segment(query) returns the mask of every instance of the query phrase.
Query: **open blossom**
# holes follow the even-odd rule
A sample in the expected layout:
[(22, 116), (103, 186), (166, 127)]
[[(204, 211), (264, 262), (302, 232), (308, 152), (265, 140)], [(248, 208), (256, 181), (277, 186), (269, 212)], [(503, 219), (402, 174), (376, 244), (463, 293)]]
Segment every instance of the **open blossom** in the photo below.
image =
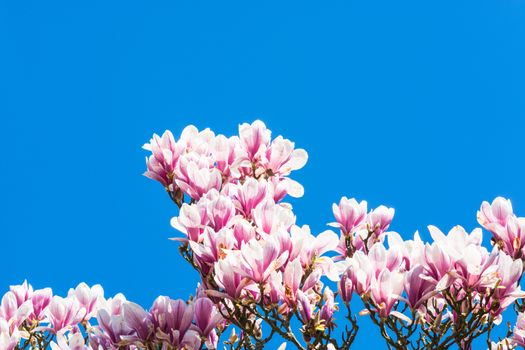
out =
[(259, 120), (255, 120), (251, 125), (247, 123), (239, 125), (239, 134), (241, 142), (241, 146), (246, 153), (249, 160), (253, 162), (257, 160), (267, 149), (270, 143), (271, 135), (271, 131), (267, 129), (264, 123)]
[(430, 298), (436, 294), (435, 289), (435, 285), (429, 281), (420, 277), (425, 274), (425, 268), (421, 265), (417, 265), (405, 274), (404, 286), (407, 296), (408, 304), (412, 309), (416, 309)]
[(334, 216), (335, 216), (337, 222), (331, 225), (340, 228), (344, 235), (353, 234), (357, 230), (361, 228), (361, 226), (365, 221), (367, 213), (367, 201), (362, 201), (358, 203), (354, 198), (349, 199), (346, 197), (342, 197), (338, 205), (334, 203), (332, 207)]
[(269, 193), (271, 188), (266, 180), (257, 180), (253, 178), (247, 178), (243, 183), (232, 187), (232, 198), (237, 208), (245, 217), (250, 218), (254, 209), (264, 200)]
[(507, 220), (506, 226), (499, 231), (499, 239), (497, 242), (498, 246), (505, 252), (514, 258), (519, 259), (525, 258), (525, 218), (518, 218), (515, 216), (510, 216)]
[(183, 151), (183, 147), (177, 144), (172, 134), (168, 129), (161, 136), (154, 134), (150, 142), (144, 145), (143, 148), (152, 152), (152, 155), (148, 158), (146, 160), (148, 170), (144, 174), (145, 176), (158, 181), (165, 187), (169, 186), (172, 180), (174, 171), (176, 167), (178, 159)]
[(223, 319), (221, 315), (218, 311), (214, 304), (210, 299), (206, 298), (197, 298), (194, 303), (194, 315), (195, 325), (199, 333), (202, 337), (209, 338), (219, 322)]
[(290, 208), (277, 204), (271, 198), (267, 198), (256, 206), (253, 212), (254, 221), (259, 231), (268, 234), (272, 234), (281, 229), (288, 230), (295, 222), (295, 217)]
[(83, 318), (85, 314), (85, 310), (76, 298), (63, 298), (58, 296), (54, 296), (51, 301), (47, 310), (47, 316), (55, 332), (66, 330), (79, 323)]
[(252, 295), (256, 296), (258, 292), (257, 290), (257, 286), (254, 286), (252, 280), (245, 276), (245, 274), (239, 266), (240, 263), (238, 257), (232, 254), (223, 259), (216, 262), (214, 268), (215, 274), (214, 279), (218, 286), (224, 291), (225, 295), (233, 299), (238, 299), (243, 295), (249, 291), (252, 291)]
[(523, 272), (523, 266), (521, 260), (514, 260), (509, 256), (505, 254), (500, 254), (498, 258), (496, 275), (495, 292), (490, 300), (496, 304), (491, 306), (491, 309), (497, 316), (517, 299), (521, 298), (525, 298), (525, 292), (520, 289), (519, 281)]
[(272, 141), (270, 146), (266, 152), (261, 165), (265, 170), (267, 174), (283, 176), (289, 175), (292, 171), (300, 169), (307, 163), (308, 156), (305, 150), (301, 149), (294, 149), (294, 143), (289, 140), (285, 139), (281, 136), (279, 136)]
[(1, 300), (0, 309), (0, 319), (4, 319), (8, 321), (11, 326), (11, 328), (15, 328), (21, 325), (31, 314), (33, 310), (31, 300), (25, 300), (19, 307), (16, 295), (12, 291), (8, 291), (10, 292), (5, 293)]
[(266, 281), (272, 272), (281, 267), (288, 257), (288, 252), (281, 253), (277, 242), (270, 236), (263, 240), (259, 240), (253, 239), (241, 247), (240, 254), (240, 261), (239, 272), (248, 278), (258, 283)]
[(381, 317), (386, 317), (391, 311), (394, 304), (400, 297), (404, 288), (404, 274), (398, 271), (391, 271), (385, 267), (376, 278), (372, 278), (370, 286), (371, 294), (372, 299), (377, 307)]
[(497, 233), (500, 229), (505, 227), (508, 219), (510, 217), (513, 215), (513, 211), (511, 201), (502, 197), (496, 197), (491, 204), (485, 201), (482, 204), (480, 209), (477, 214), (478, 222), (484, 227), (493, 233)]
[(196, 200), (200, 199), (205, 194), (212, 189), (220, 190), (222, 183), (222, 179), (220, 171), (215, 168), (211, 168), (207, 162), (196, 161), (185, 156), (183, 156), (180, 160), (177, 170), (177, 175), (175, 181), (177, 185), (183, 192), (188, 194), (192, 198)]
[(173, 300), (167, 297), (160, 296), (156, 299), (150, 311), (157, 335), (165, 344), (176, 347), (180, 347), (187, 346), (192, 349), (197, 346), (197, 342), (200, 346), (200, 340), (197, 331), (193, 329), (192, 322), (194, 315), (194, 308), (192, 304), (188, 305), (184, 300)]
[(387, 208), (383, 204), (368, 214), (367, 218), (367, 222), (368, 230), (374, 233), (374, 236), (380, 237), (387, 229), (392, 221), (395, 211), (393, 208)]
[(45, 315), (45, 311), (51, 301), (52, 297), (52, 290), (49, 288), (45, 288), (43, 289), (35, 290), (31, 298), (32, 308), (32, 312), (28, 318), (31, 321), (40, 321), (44, 319)]
[(100, 301), (104, 300), (104, 292), (102, 287), (98, 284), (93, 286), (94, 287), (89, 287), (86, 283), (82, 282), (75, 289), (71, 289), (68, 293), (68, 297), (73, 297), (77, 299), (81, 306), (85, 311), (84, 319), (88, 320), (96, 315), (98, 305)]

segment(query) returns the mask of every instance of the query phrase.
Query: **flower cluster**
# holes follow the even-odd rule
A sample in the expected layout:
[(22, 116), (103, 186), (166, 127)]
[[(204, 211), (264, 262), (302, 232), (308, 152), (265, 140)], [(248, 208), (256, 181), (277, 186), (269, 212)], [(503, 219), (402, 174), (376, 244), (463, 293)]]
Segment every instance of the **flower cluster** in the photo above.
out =
[[(525, 260), (525, 218), (516, 217), (509, 200), (499, 197), (491, 203), (483, 202), (477, 216), (479, 224), (492, 234), (491, 246), (484, 246), (481, 227), (468, 232), (459, 225), (445, 233), (433, 226), (428, 227), (431, 240), (426, 243), (417, 232), (408, 240), (390, 229), (395, 211), (383, 205), (370, 209), (367, 202), (345, 197), (332, 206), (335, 222), (328, 224), (339, 232), (311, 233), (309, 226), (299, 224), (287, 197), (301, 197), (305, 189), (289, 175), (306, 165), (307, 153), (282, 136), (274, 137), (261, 121), (240, 125), (238, 135), (229, 137), (189, 125), (176, 140), (170, 131), (155, 136), (143, 147), (149, 151), (145, 176), (160, 182), (180, 211), (170, 224), (181, 233), (176, 237), (181, 255), (199, 274), (201, 281), (195, 296), (187, 301), (158, 297), (149, 310), (127, 300), (122, 294), (106, 299), (102, 287), (80, 284), (65, 297), (54, 296), (50, 288), (35, 290), (26, 282), (13, 287), (3, 296), (0, 306), (0, 350), (42, 349), (63, 350), (153, 350), (234, 349), (259, 350), (273, 343), (274, 336), (285, 340), (278, 350), (292, 346), (301, 350), (350, 349), (358, 333), (358, 314), (371, 320), (390, 349), (471, 349), (480, 347), (478, 340), (483, 337), (489, 350), (510, 350), (525, 346), (525, 293), (520, 286)], [(494, 339), (493, 329), (502, 322), (505, 310), (516, 310), (517, 322), (502, 339)]]
[[(412, 240), (403, 240), (399, 234), (389, 231), (395, 210), (382, 205), (369, 211), (367, 202), (344, 197), (332, 207), (336, 222), (329, 224), (339, 230), (339, 235), (329, 230), (314, 236), (306, 225), (298, 225), (290, 204), (283, 202), (286, 194), (299, 198), (303, 193), (302, 186), (288, 177), (292, 171), (303, 167), (307, 159), (306, 151), (295, 149), (293, 143), (280, 137), (272, 139), (271, 133), (261, 121), (239, 125), (239, 135), (228, 138), (208, 130), (199, 131), (193, 126), (187, 127), (176, 141), (168, 130), (160, 137), (155, 135), (144, 148), (153, 152), (147, 159), (148, 169), (145, 175), (161, 182), (180, 209), (179, 215), (172, 219), (172, 226), (184, 234), (180, 250), (183, 256), (200, 273), (206, 293), (218, 306), (227, 323), (241, 328), (240, 346), (261, 348), (275, 332), (300, 349), (334, 347), (343, 349), (350, 347), (358, 328), (349, 306), (355, 293), (365, 307), (361, 314), (370, 316), (391, 348), (447, 348), (455, 344), (467, 350), (474, 340), (501, 322), (503, 311), (513, 304), (524, 312), (525, 305), (517, 301), (525, 296), (519, 284), (523, 271), (525, 219), (514, 216), (510, 201), (498, 197), (492, 204), (484, 202), (478, 214), (479, 223), (492, 233), (494, 246), (490, 250), (483, 246), (481, 228), (468, 233), (460, 226), (453, 227), (446, 235), (433, 225), (429, 227), (432, 242), (424, 243), (417, 232)], [(330, 335), (336, 326), (334, 315), (342, 305), (346, 305), (346, 325), (341, 344)], [(289, 327), (294, 316), (301, 324), (301, 337), (296, 337)], [(262, 323), (272, 330), (266, 339), (262, 333)], [(325, 279), (337, 283), (337, 291), (333, 292)], [(493, 345), (514, 344), (513, 337)]]
[[(292, 171), (302, 168), (308, 157), (304, 150), (295, 148), (292, 142), (281, 137), (271, 138), (271, 133), (261, 121), (240, 125), (238, 136), (228, 138), (222, 135), (215, 136), (210, 130), (199, 131), (193, 127), (186, 128), (176, 142), (168, 130), (161, 137), (155, 135), (145, 148), (153, 152), (147, 159), (148, 169), (145, 175), (160, 181), (180, 208), (180, 215), (172, 219), (172, 225), (184, 234), (181, 250), (184, 256), (199, 272), (208, 295), (216, 300), (225, 319), (243, 330), (241, 343), (251, 342), (248, 336), (252, 336), (257, 344), (268, 342), (269, 338), (263, 338), (260, 322), (273, 316), (272, 333), (276, 332), (292, 342), (300, 342), (291, 336), (290, 321), (296, 316), (303, 326), (303, 334), (319, 344), (330, 343), (330, 329), (334, 328), (333, 315), (337, 308), (332, 290), (320, 281), (324, 275), (336, 282), (339, 274), (333, 260), (323, 254), (335, 250), (338, 244), (338, 236), (329, 229), (315, 237), (307, 226), (298, 226), (291, 205), (282, 201), (286, 195), (298, 197), (303, 194), (302, 186), (288, 177)], [(347, 335), (346, 344), (350, 343), (355, 330)]]
[(121, 293), (105, 300), (103, 288), (99, 285), (89, 286), (82, 282), (74, 289), (70, 289), (66, 297), (54, 296), (50, 288), (35, 290), (25, 281), (22, 285), (10, 286), (10, 291), (4, 294), (0, 307), (0, 350), (28, 349), (45, 349), (49, 347), (53, 350), (98, 350), (137, 349), (141, 348), (158, 349), (216, 349), (219, 331), (223, 322), (222, 318), (211, 300), (198, 291), (196, 298), (189, 301), (173, 300), (164, 296), (158, 297), (149, 311), (129, 301)]

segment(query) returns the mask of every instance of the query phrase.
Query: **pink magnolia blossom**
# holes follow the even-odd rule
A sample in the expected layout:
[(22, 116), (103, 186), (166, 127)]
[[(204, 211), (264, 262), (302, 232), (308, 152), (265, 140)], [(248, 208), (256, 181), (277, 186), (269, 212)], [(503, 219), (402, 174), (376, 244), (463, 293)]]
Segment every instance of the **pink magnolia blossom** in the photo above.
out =
[(180, 158), (176, 172), (175, 183), (183, 192), (189, 195), (192, 199), (197, 200), (201, 198), (205, 194), (212, 189), (220, 190), (222, 183), (222, 179), (220, 171), (215, 168), (210, 168), (208, 161), (202, 161), (202, 157), (198, 160), (192, 159), (188, 156), (185, 155)]
[(214, 279), (218, 286), (224, 291), (225, 295), (233, 299), (238, 299), (249, 291), (253, 292), (255, 297), (257, 290), (256, 286), (249, 287), (254, 284), (249, 278), (245, 277), (245, 274), (239, 266), (239, 259), (237, 255), (231, 254), (215, 263), (214, 270), (215, 274)]
[(299, 258), (298, 258), (288, 263), (284, 271), (282, 281), (284, 286), (281, 297), (285, 300), (287, 304), (293, 308), (296, 304), (297, 298), (297, 293), (300, 287), (301, 281), (304, 275), (303, 267)]
[(150, 311), (155, 329), (158, 337), (166, 344), (176, 348), (187, 346), (190, 349), (198, 348), (200, 344), (199, 334), (192, 324), (192, 320), (194, 316), (194, 307), (192, 304), (188, 305), (184, 300), (173, 300), (167, 297), (161, 296), (156, 299)]
[(194, 253), (200, 265), (204, 272), (208, 271), (207, 267), (211, 266), (220, 259), (225, 257), (228, 250), (234, 248), (237, 243), (237, 241), (231, 229), (223, 229), (218, 232), (214, 232), (211, 228), (207, 228), (203, 236), (203, 240), (202, 244), (190, 241), (190, 246)]
[(172, 184), (174, 171), (175, 171), (179, 157), (184, 152), (185, 148), (182, 144), (177, 144), (171, 132), (166, 130), (160, 138), (157, 134), (154, 134), (150, 142), (143, 146), (144, 149), (152, 152), (152, 155), (146, 158), (147, 170), (144, 174), (147, 177), (160, 182), (163, 186), (167, 188)]
[(258, 160), (268, 147), (270, 143), (271, 135), (271, 131), (267, 129), (264, 123), (259, 120), (255, 120), (251, 125), (246, 123), (239, 125), (239, 134), (241, 142), (241, 146), (246, 153), (249, 160), (253, 162)]
[(323, 299), (324, 303), (320, 311), (320, 318), (325, 321), (325, 324), (329, 326), (333, 326), (333, 318), (334, 314), (338, 309), (335, 300), (334, 294), (329, 287), (325, 287), (323, 294)]
[(495, 286), (495, 290), (491, 300), (497, 302), (496, 307), (491, 307), (491, 308), (497, 316), (502, 312), (517, 299), (521, 298), (525, 298), (525, 292), (520, 289), (519, 281), (523, 272), (523, 265), (521, 260), (514, 260), (509, 256), (505, 254), (499, 254), (498, 259), (496, 275), (498, 280)]
[(410, 270), (405, 274), (404, 286), (407, 296), (407, 300), (410, 307), (414, 310), (418, 308), (421, 304), (425, 303), (428, 299), (436, 294), (435, 289), (435, 285), (421, 276), (425, 274), (425, 268), (421, 265), (416, 265)]
[(17, 306), (21, 306), (24, 302), (32, 298), (33, 294), (33, 288), (26, 280), (20, 285), (14, 285), (10, 286), (10, 291), (14, 294), (15, 298), (16, 296)]
[(285, 139), (280, 135), (271, 142), (271, 144), (266, 151), (262, 164), (267, 174), (283, 176), (289, 175), (292, 171), (300, 169), (307, 163), (308, 156), (305, 150), (301, 149), (294, 149), (294, 143)]
[(501, 235), (500, 236), (499, 245), (502, 250), (513, 257), (517, 259), (521, 259), (525, 258), (525, 218), (518, 218), (513, 215), (507, 218), (507, 222), (505, 228), (500, 231)]
[(286, 195), (296, 198), (301, 198), (304, 194), (304, 187), (298, 182), (287, 177), (279, 177), (273, 176), (268, 179), (269, 184), (271, 185), (273, 194), (273, 198), (276, 203), (281, 201)]
[(98, 284), (94, 285), (93, 287), (89, 287), (86, 283), (82, 282), (74, 289), (70, 289), (68, 293), (68, 297), (73, 297), (77, 299), (81, 306), (85, 311), (84, 319), (88, 320), (96, 315), (100, 301), (104, 299), (104, 292), (102, 287)]
[(83, 318), (86, 313), (85, 309), (81, 305), (79, 301), (75, 298), (67, 297), (69, 298), (63, 298), (58, 296), (54, 296), (51, 301), (46, 311), (47, 317), (55, 332), (57, 333), (65, 331), (79, 323)]
[(278, 244), (275, 239), (270, 236), (262, 240), (257, 240), (253, 239), (242, 246), (240, 252), (240, 264), (238, 271), (246, 277), (258, 283), (265, 282), (273, 271), (281, 267), (285, 262), (288, 257), (288, 252), (281, 253)]
[(104, 349), (105, 349), (111, 346), (117, 346), (124, 344), (124, 338), (132, 335), (134, 331), (128, 326), (122, 313), (114, 314), (109, 312), (113, 310), (107, 310), (103, 308), (98, 310), (97, 316), (98, 326), (101, 331), (95, 331), (90, 337), (90, 341), (102, 345)]
[(45, 288), (43, 289), (35, 290), (31, 298), (32, 308), (32, 312), (28, 318), (31, 321), (39, 321), (43, 320), (45, 315), (45, 311), (51, 301), (52, 297), (52, 290), (49, 288)]
[(380, 317), (385, 317), (390, 314), (393, 306), (400, 298), (404, 288), (404, 274), (397, 271), (391, 271), (388, 269), (383, 269), (377, 278), (373, 278), (370, 285), (371, 297), (378, 309)]
[(395, 211), (393, 208), (388, 208), (382, 205), (368, 213), (367, 220), (368, 230), (374, 233), (374, 236), (378, 237), (382, 235), (388, 228), (393, 218)]
[(313, 305), (313, 299), (308, 296), (309, 295), (303, 292), (304, 291), (299, 290), (297, 293), (298, 305), (298, 309), (301, 320), (305, 324), (313, 318), (315, 309), (315, 305)]
[(12, 328), (16, 328), (22, 324), (31, 314), (33, 311), (31, 299), (24, 301), (19, 307), (16, 295), (12, 291), (8, 291), (2, 298), (0, 306), (0, 318), (4, 319), (9, 322)]
[(497, 236), (499, 236), (499, 232), (506, 226), (508, 218), (513, 215), (513, 209), (510, 200), (506, 199), (502, 197), (496, 197), (491, 204), (485, 201), (482, 204), (477, 214), (478, 222), (484, 227), (491, 232)]
[(240, 177), (239, 167), (242, 165), (242, 159), (246, 157), (240, 145), (240, 139), (236, 136), (228, 138), (223, 135), (217, 135), (210, 145), (211, 147), (211, 152), (215, 161), (216, 167), (221, 173), (224, 180), (232, 181)]
[(133, 330), (135, 334), (131, 336), (127, 336), (123, 337), (128, 341), (137, 342), (140, 344), (143, 344), (149, 341), (153, 335), (154, 329), (152, 318), (150, 314), (139, 305), (131, 302), (125, 302), (122, 307), (122, 313), (124, 321), (127, 327)]
[(214, 304), (210, 299), (201, 297), (197, 299), (194, 303), (194, 318), (196, 327), (202, 337), (209, 338), (213, 331), (216, 327), (219, 322), (223, 319), (221, 315), (217, 310)]
[(189, 240), (196, 242), (201, 242), (202, 238), (201, 236), (204, 231), (205, 226), (209, 223), (206, 208), (204, 204), (190, 205), (184, 203), (181, 208), (178, 217), (171, 218), (171, 226), (185, 234)]
[(249, 177), (245, 181), (242, 185), (237, 185), (232, 192), (232, 197), (235, 204), (238, 210), (247, 218), (251, 218), (252, 212), (266, 197), (269, 193), (270, 189), (268, 182), (264, 180), (259, 181), (253, 178)]
[(259, 232), (271, 234), (281, 229), (288, 230), (295, 222), (295, 217), (290, 208), (277, 204), (271, 198), (267, 198), (256, 206), (253, 212), (253, 218)]
[(335, 227), (339, 227), (344, 235), (353, 234), (357, 230), (361, 228), (362, 224), (364, 224), (367, 214), (367, 202), (365, 201), (358, 202), (353, 198), (349, 199), (346, 197), (342, 197), (338, 205), (334, 203), (332, 209), (337, 222), (330, 225)]

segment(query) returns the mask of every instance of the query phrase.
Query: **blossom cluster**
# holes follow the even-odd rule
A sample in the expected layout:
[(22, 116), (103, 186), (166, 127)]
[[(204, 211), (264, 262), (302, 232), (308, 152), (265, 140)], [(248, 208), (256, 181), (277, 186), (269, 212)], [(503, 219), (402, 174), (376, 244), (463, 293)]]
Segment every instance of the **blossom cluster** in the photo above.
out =
[[(298, 226), (291, 205), (282, 201), (286, 195), (298, 197), (303, 195), (303, 187), (289, 177), (292, 171), (302, 168), (308, 157), (304, 150), (295, 148), (294, 143), (279, 136), (273, 139), (270, 132), (261, 121), (239, 126), (239, 135), (228, 138), (222, 135), (216, 135), (209, 130), (199, 131), (193, 127), (186, 128), (176, 142), (169, 130), (160, 137), (155, 135), (144, 148), (153, 152), (147, 159), (148, 170), (144, 175), (160, 181), (180, 208), (180, 215), (172, 219), (172, 225), (184, 234), (184, 238), (175, 238), (183, 243), (182, 250), (185, 257), (201, 274), (203, 286), (209, 295), (222, 305), (221, 309), (229, 322), (256, 333), (261, 329), (258, 324), (271, 313), (278, 318), (273, 330), (287, 338), (291, 319), (296, 314), (303, 325), (303, 331), (315, 337), (320, 344), (327, 328), (333, 328), (333, 315), (337, 308), (332, 290), (320, 281), (324, 275), (337, 282), (339, 274), (335, 262), (323, 254), (336, 249), (339, 237), (329, 230), (314, 236), (308, 226)], [(298, 339), (287, 339), (294, 342)]]
[(0, 307), (0, 350), (27, 349), (80, 350), (106, 350), (147, 348), (152, 349), (216, 349), (218, 338), (217, 332), (223, 322), (222, 318), (211, 300), (198, 291), (196, 298), (187, 301), (160, 296), (155, 300), (151, 309), (147, 311), (137, 304), (129, 301), (120, 293), (111, 298), (106, 299), (101, 285), (90, 286), (82, 282), (75, 289), (70, 289), (66, 297), (53, 295), (51, 288), (35, 289), (25, 281), (24, 284), (11, 286), (9, 291), (3, 295)]
[[(338, 229), (339, 235), (329, 230), (314, 236), (307, 225), (298, 225), (290, 203), (284, 202), (286, 195), (301, 197), (304, 191), (302, 186), (289, 178), (291, 172), (305, 166), (307, 153), (280, 136), (272, 139), (271, 133), (260, 120), (250, 124), (239, 125), (239, 135), (227, 138), (208, 129), (201, 131), (192, 126), (186, 128), (177, 141), (168, 130), (161, 136), (156, 135), (143, 147), (152, 153), (147, 159), (147, 176), (160, 182), (180, 209), (179, 215), (172, 219), (172, 226), (184, 234), (180, 250), (185, 259), (200, 273), (206, 293), (217, 303), (227, 322), (241, 328), (245, 348), (266, 342), (259, 325), (265, 323), (276, 333), (299, 348), (349, 348), (357, 332), (357, 319), (351, 314), (350, 303), (355, 294), (365, 306), (360, 315), (369, 315), (379, 327), (389, 346), (435, 347), (446, 348), (458, 343), (461, 348), (469, 348), (474, 340), (501, 322), (503, 311), (512, 305), (525, 309), (518, 300), (525, 297), (519, 283), (523, 270), (525, 219), (516, 217), (508, 200), (499, 197), (491, 204), (484, 202), (478, 213), (478, 222), (492, 234), (493, 247), (488, 249), (482, 245), (482, 230), (477, 228), (470, 233), (458, 225), (445, 234), (434, 226), (428, 226), (432, 241), (425, 244), (417, 232), (411, 240), (403, 240), (399, 234), (389, 230), (395, 210), (382, 205), (369, 211), (367, 202), (344, 197), (332, 207), (336, 222), (329, 225)], [(334, 315), (345, 304), (346, 333), (341, 344), (330, 335), (336, 326)], [(289, 325), (295, 314), (301, 325), (301, 337), (293, 337)], [(335, 292), (325, 280), (337, 283)], [(516, 344), (510, 337), (504, 341)]]
[[(127, 300), (122, 294), (106, 299), (102, 287), (80, 284), (65, 297), (54, 296), (50, 288), (35, 290), (27, 283), (13, 287), (3, 296), (0, 306), (0, 350), (39, 349), (67, 350), (146, 349), (151, 350), (236, 349), (259, 350), (274, 344), (274, 336), (285, 340), (278, 350), (292, 346), (298, 349), (350, 349), (358, 333), (360, 316), (371, 320), (390, 349), (478, 349), (482, 336), (489, 350), (510, 350), (525, 346), (525, 293), (520, 286), (525, 262), (525, 219), (515, 215), (510, 200), (498, 196), (492, 203), (483, 202), (477, 214), (478, 223), (491, 234), (491, 245), (483, 245), (483, 231), (479, 227), (469, 232), (459, 225), (445, 233), (433, 225), (428, 227), (430, 241), (425, 242), (417, 231), (410, 240), (391, 229), (395, 210), (383, 205), (370, 208), (367, 202), (345, 197), (332, 205), (334, 222), (327, 224), (333, 228), (317, 234), (298, 222), (287, 196), (299, 198), (304, 194), (303, 186), (289, 176), (307, 163), (307, 153), (282, 136), (273, 137), (262, 121), (239, 125), (238, 135), (228, 137), (188, 125), (177, 140), (170, 131), (154, 136), (143, 148), (151, 153), (146, 159), (146, 176), (159, 182), (180, 210), (170, 224), (181, 233), (172, 239), (178, 242), (181, 255), (199, 274), (201, 281), (195, 296), (186, 301), (159, 296), (148, 311)], [(495, 339), (493, 331), (507, 316), (506, 310), (514, 310), (518, 319), (503, 338)]]

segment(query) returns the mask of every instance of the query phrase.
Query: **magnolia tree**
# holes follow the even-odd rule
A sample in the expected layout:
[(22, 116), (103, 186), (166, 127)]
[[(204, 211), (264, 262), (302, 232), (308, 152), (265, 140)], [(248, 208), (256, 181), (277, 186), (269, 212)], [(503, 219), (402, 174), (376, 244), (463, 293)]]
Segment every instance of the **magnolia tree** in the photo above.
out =
[[(272, 140), (271, 133), (261, 121), (239, 125), (239, 135), (228, 137), (190, 126), (184, 129), (177, 141), (169, 130), (161, 136), (156, 135), (143, 147), (148, 151), (146, 176), (160, 182), (180, 212), (170, 223), (181, 233), (177, 238), (181, 255), (199, 274), (201, 281), (194, 296), (186, 301), (159, 296), (148, 311), (127, 300), (122, 294), (106, 299), (100, 285), (90, 287), (82, 283), (64, 297), (54, 296), (49, 288), (34, 290), (27, 282), (13, 287), (3, 296), (0, 308), (0, 350), (27, 349), (79, 350), (84, 349), (261, 349), (271, 346), (273, 337), (283, 339), (280, 348), (315, 349), (349, 349), (357, 336), (359, 318), (369, 317), (389, 349), (472, 349), (483, 344), (490, 350), (525, 348), (525, 295), (520, 286), (525, 256), (525, 219), (514, 216), (510, 201), (499, 197), (491, 203), (483, 202), (477, 216), (479, 224), (491, 233), (491, 249), (482, 246), (482, 230), (478, 228), (469, 233), (458, 225), (446, 234), (432, 226), (428, 227), (433, 242), (423, 242), (418, 233), (408, 241), (389, 229), (395, 210), (382, 206), (370, 210), (366, 202), (344, 197), (332, 207), (336, 222), (329, 224), (337, 230), (313, 234), (308, 226), (298, 226), (290, 204), (285, 202), (287, 196), (302, 197), (304, 188), (289, 175), (305, 165), (308, 154), (280, 135)], [(493, 329), (501, 323), (506, 309), (518, 314), (515, 326), (507, 326), (505, 337), (495, 339)]]

